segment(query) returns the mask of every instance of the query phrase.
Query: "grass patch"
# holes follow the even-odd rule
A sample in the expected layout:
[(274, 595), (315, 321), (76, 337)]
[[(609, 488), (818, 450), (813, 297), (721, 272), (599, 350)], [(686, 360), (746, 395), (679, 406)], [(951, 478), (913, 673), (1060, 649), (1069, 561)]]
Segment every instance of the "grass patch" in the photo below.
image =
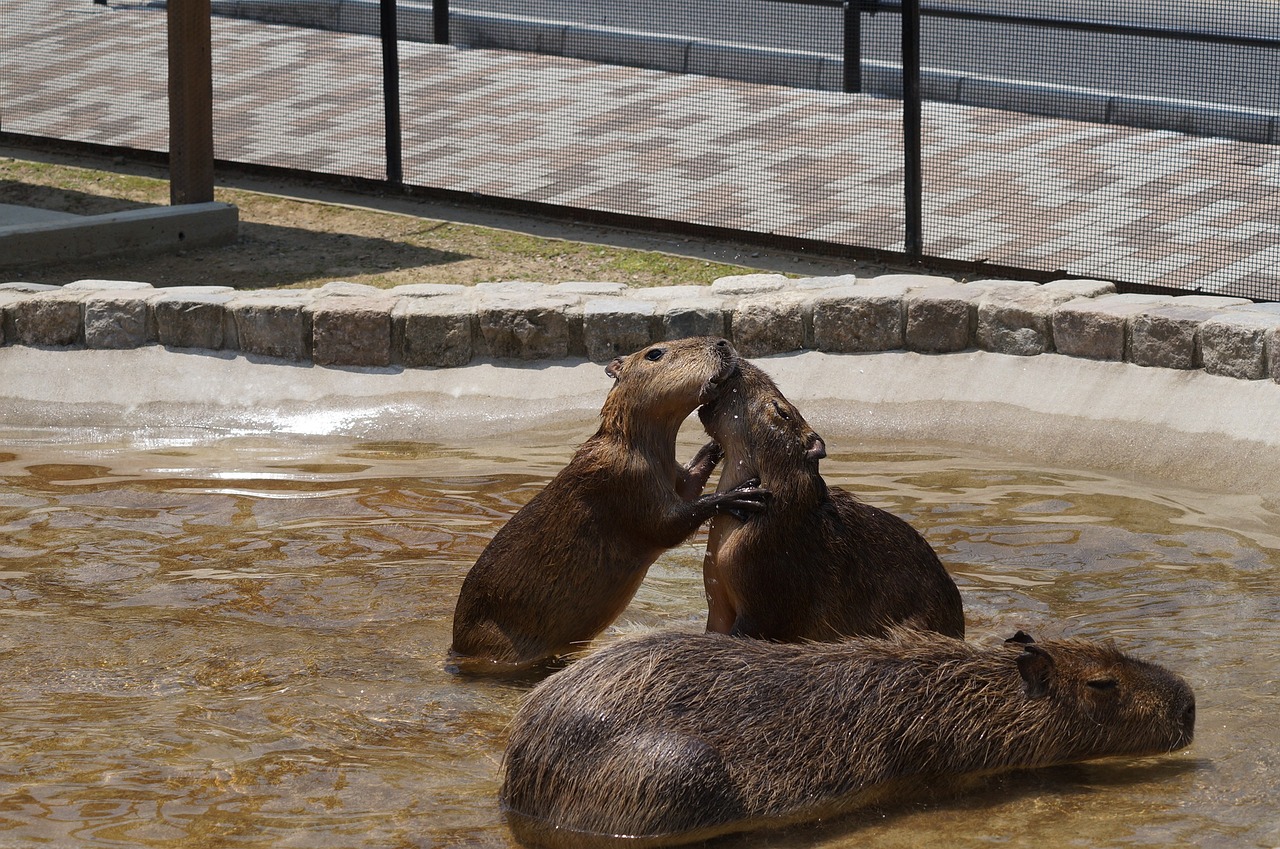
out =
[[(679, 283), (705, 284), (722, 276), (753, 272), (753, 268), (653, 251), (586, 243), (421, 217), (350, 204), (329, 203), (289, 196), (287, 183), (276, 194), (222, 186), (215, 191), (216, 199), (239, 207), (241, 231), (236, 245), (147, 258), (109, 258), (7, 270), (3, 277), (58, 284), (91, 277), (139, 280), (158, 285), (230, 285), (244, 289), (314, 287), (333, 280), (348, 280), (382, 287), (421, 282), (473, 284), (486, 281), (522, 279), (552, 283), (568, 281), (609, 281), (645, 286)], [(0, 202), (91, 215), (168, 203), (169, 187), (166, 179), (56, 163), (0, 158)]]

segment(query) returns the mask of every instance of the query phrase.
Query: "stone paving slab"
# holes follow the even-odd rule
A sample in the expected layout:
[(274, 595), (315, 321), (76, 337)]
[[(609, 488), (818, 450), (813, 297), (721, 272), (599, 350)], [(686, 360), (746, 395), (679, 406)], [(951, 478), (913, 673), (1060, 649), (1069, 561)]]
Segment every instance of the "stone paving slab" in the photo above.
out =
[(446, 368), (463, 366), (478, 358), (515, 361), (582, 358), (603, 362), (655, 342), (695, 335), (724, 335), (747, 358), (805, 350), (852, 354), (902, 350), (936, 353), (982, 350), (1020, 356), (1058, 354), (1171, 369), (1200, 369), (1234, 379), (1280, 381), (1280, 305), (1198, 296), (1116, 295), (1110, 283), (1092, 280), (966, 282), (920, 275), (791, 279), (765, 274), (724, 278), (708, 287), (630, 288), (620, 284), (543, 285), (532, 280), (434, 289), (416, 283), (384, 290), (340, 281), (312, 290), (241, 292), (218, 286), (157, 289), (135, 281), (80, 281), (61, 287), (15, 282), (0, 284), (0, 344), (110, 349), (160, 344), (174, 350), (232, 351), (258, 357), (336, 367)]
[[(892, 99), (755, 84), (524, 53), (401, 42), (405, 180), (412, 184), (901, 251), (903, 235), (900, 104)], [(1262, 298), (1280, 298), (1280, 146), (1089, 123), (929, 101), (924, 105), (924, 246), (929, 256)], [(384, 175), (380, 57), (376, 39), (216, 17), (214, 26), (216, 153), (221, 159), (381, 179)], [(81, 0), (27, 0), (20, 14), (0, 11), (0, 84), (6, 85), (4, 130), (152, 150), (167, 147), (164, 12), (147, 4), (100, 6)]]

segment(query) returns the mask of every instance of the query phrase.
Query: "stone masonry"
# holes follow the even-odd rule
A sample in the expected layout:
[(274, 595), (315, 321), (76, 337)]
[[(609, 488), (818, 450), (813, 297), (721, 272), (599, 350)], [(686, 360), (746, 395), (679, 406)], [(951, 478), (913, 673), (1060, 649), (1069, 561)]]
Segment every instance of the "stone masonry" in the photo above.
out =
[(708, 287), (680, 285), (635, 289), (619, 283), (545, 283), (514, 281), (467, 286), (414, 284), (384, 289), (337, 281), (315, 289), (244, 292), (221, 286), (160, 288), (138, 281), (84, 280), (61, 287), (27, 283), (0, 283), (0, 344), (48, 347), (127, 348), (158, 344), (176, 351), (230, 351), (254, 357), (338, 367), (457, 368), (477, 358), (528, 360), (582, 358), (603, 362), (655, 342), (692, 335), (724, 335), (747, 357), (807, 349), (848, 354), (903, 350), (932, 354), (978, 349), (1021, 357), (1049, 353), (1175, 369), (1199, 369), (1229, 378), (1280, 382), (1280, 304), (1256, 304), (1240, 298), (1116, 294), (1112, 283), (1090, 280), (1060, 280), (1045, 284), (1005, 280), (956, 281), (947, 277), (901, 274), (872, 278), (838, 277), (789, 279), (775, 273), (724, 277)]

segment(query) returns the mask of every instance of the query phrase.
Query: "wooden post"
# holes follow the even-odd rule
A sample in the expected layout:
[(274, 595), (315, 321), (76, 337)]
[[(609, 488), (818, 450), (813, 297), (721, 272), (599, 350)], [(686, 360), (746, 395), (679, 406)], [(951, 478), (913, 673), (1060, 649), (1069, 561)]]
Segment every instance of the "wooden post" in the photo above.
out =
[(167, 6), (171, 205), (209, 202), (214, 199), (213, 132), (212, 124), (211, 0), (168, 0)]

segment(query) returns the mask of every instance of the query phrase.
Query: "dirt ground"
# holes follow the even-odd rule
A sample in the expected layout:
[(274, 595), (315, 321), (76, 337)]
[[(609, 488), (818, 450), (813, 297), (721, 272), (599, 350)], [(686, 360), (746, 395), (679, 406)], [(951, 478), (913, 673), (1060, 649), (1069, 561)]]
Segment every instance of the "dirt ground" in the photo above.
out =
[[(86, 278), (142, 280), (156, 285), (231, 285), (241, 289), (311, 287), (338, 279), (383, 286), (423, 282), (475, 284), (482, 281), (523, 279), (551, 283), (576, 280), (623, 282), (635, 286), (709, 282), (724, 275), (768, 271), (807, 276), (853, 273), (865, 276), (911, 269), (614, 229), (574, 225), (410, 198), (346, 191), (329, 183), (260, 178), (238, 173), (218, 173), (216, 199), (238, 206), (241, 232), (235, 245), (162, 256), (102, 259), (0, 270), (0, 279), (59, 284)], [(169, 203), (165, 169), (132, 161), (0, 149), (0, 202), (88, 215)]]

